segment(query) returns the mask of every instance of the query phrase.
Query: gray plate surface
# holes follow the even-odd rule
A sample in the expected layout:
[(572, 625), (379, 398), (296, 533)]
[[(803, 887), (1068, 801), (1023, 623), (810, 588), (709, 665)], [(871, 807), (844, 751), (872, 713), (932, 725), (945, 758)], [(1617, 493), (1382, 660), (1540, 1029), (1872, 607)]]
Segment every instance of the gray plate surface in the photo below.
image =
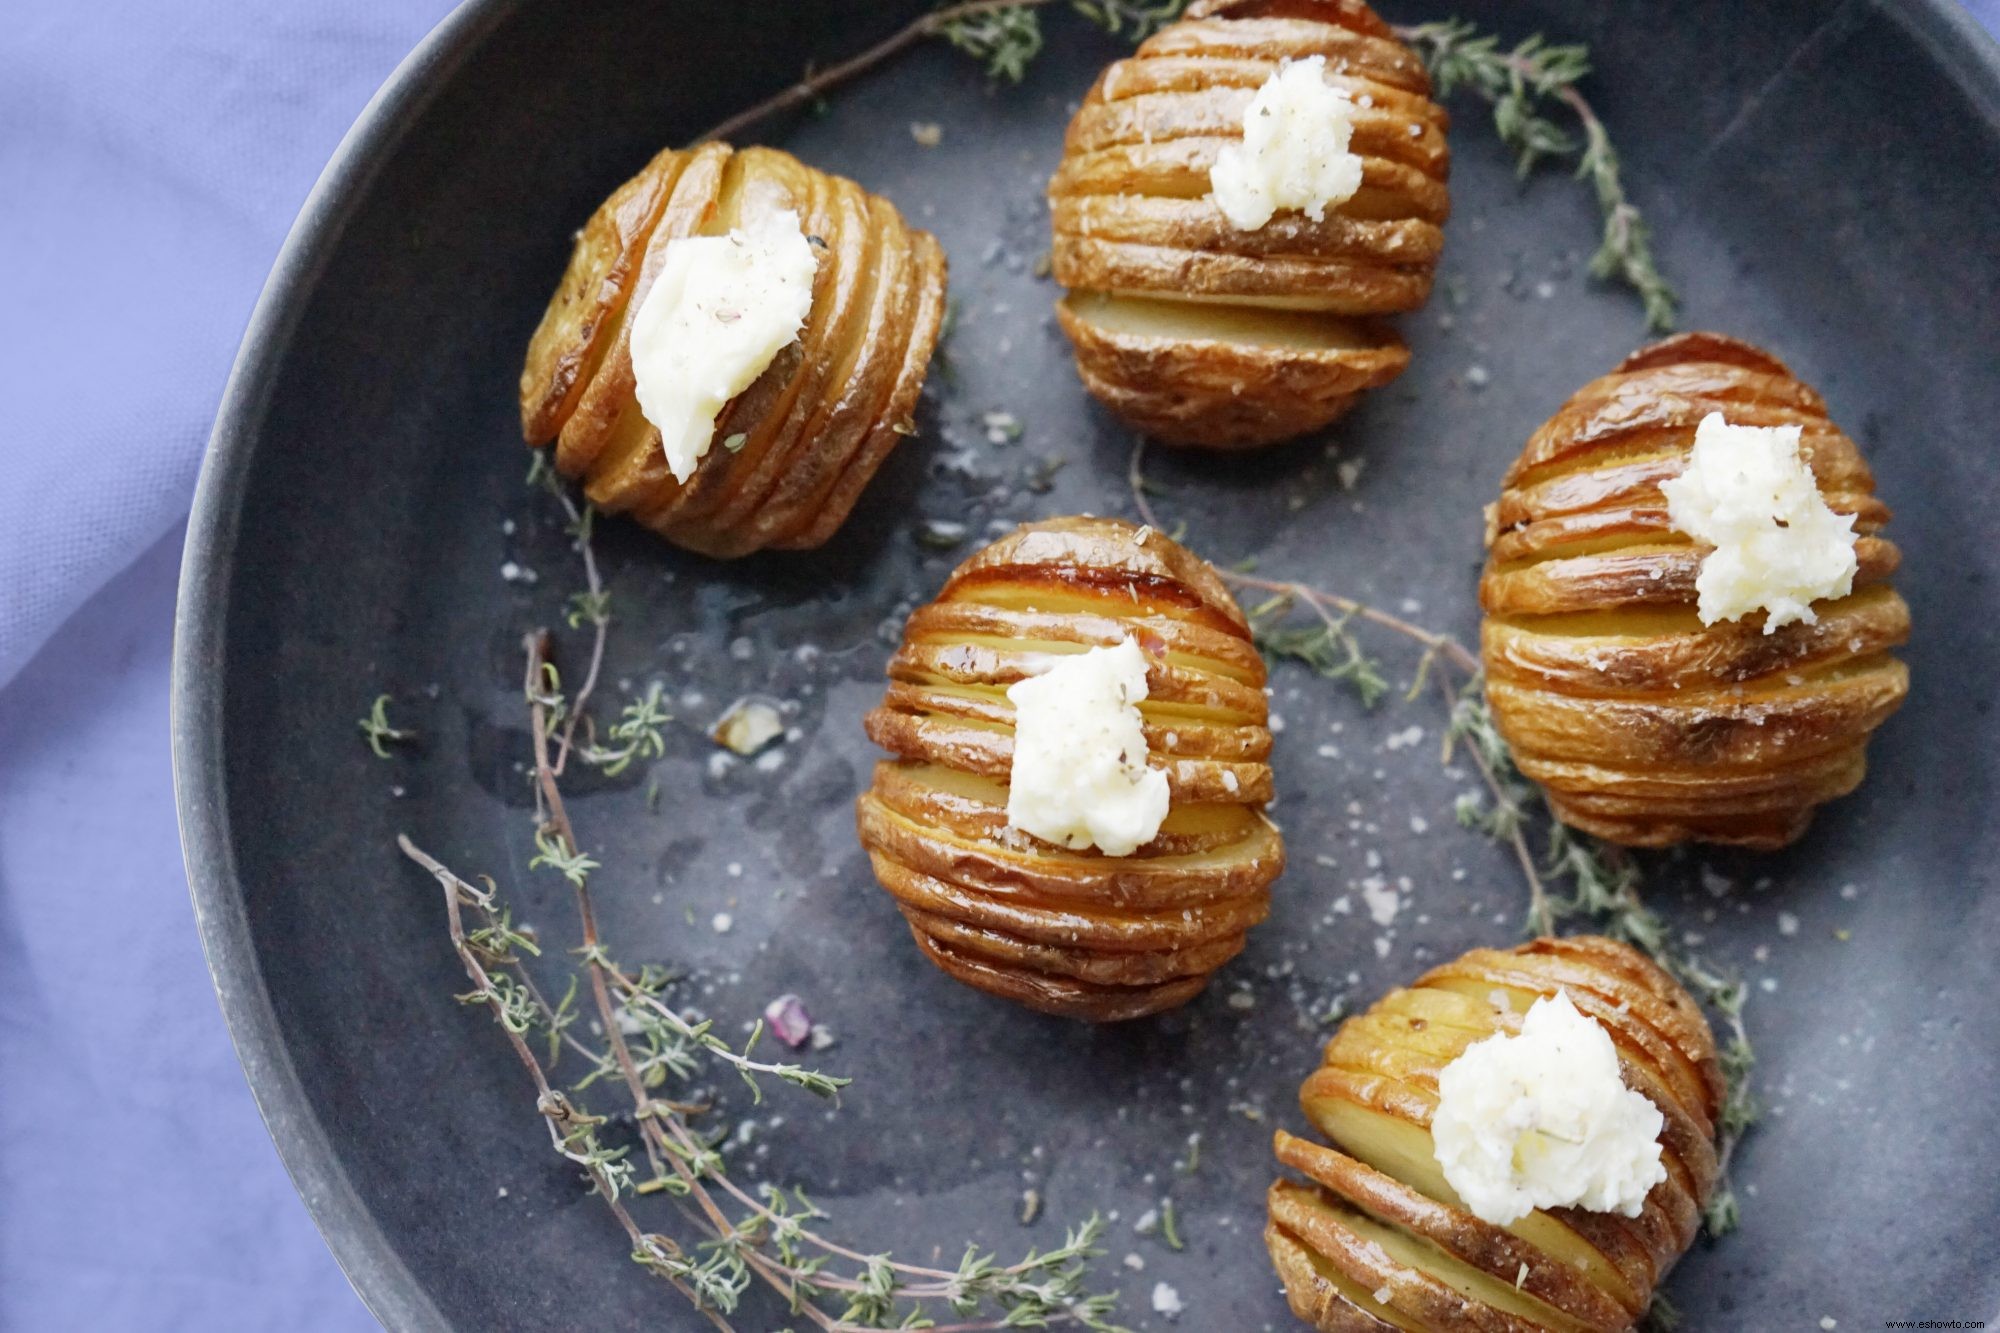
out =
[[(549, 500), (525, 489), (513, 389), (522, 350), (581, 220), (652, 152), (890, 28), (909, 5), (478, 2), (448, 21), (376, 101), (312, 198), (250, 331), (216, 434), (189, 544), (178, 661), (176, 747), (190, 874), (207, 949), (245, 1065), (288, 1164), (364, 1297), (395, 1328), (693, 1327), (674, 1295), (633, 1267), (610, 1218), (551, 1153), (520, 1070), (484, 1016), (461, 1007), (438, 894), (392, 847), (404, 829), (466, 873), (491, 872), (558, 952), (573, 936), (559, 879), (533, 871), (517, 644), (581, 583)], [(1198, 1003), (1160, 1019), (1102, 1031), (1030, 1015), (957, 986), (922, 962), (854, 840), (850, 804), (874, 757), (860, 730), (900, 620), (965, 552), (930, 552), (911, 535), (923, 517), (987, 528), (1070, 511), (1126, 512), (1129, 436), (1082, 394), (1033, 265), (1048, 243), (1042, 193), (1069, 109), (1119, 44), (1061, 16), (1025, 85), (995, 89), (949, 50), (922, 48), (764, 137), (886, 194), (947, 244), (962, 318), (906, 444), (825, 551), (713, 565), (608, 521), (599, 538), (615, 598), (611, 690), (665, 681), (681, 721), (659, 762), (569, 787), (618, 955), (687, 969), (682, 994), (732, 1026), (792, 990), (840, 1037), (821, 1062), (857, 1081), (837, 1113), (781, 1087), (761, 1109), (726, 1100), (716, 1122), (758, 1121), (736, 1170), (805, 1186), (860, 1248), (951, 1260), (967, 1238), (1009, 1253), (1058, 1240), (1063, 1222), (1105, 1210), (1128, 1323), (1150, 1327), (1154, 1283), (1176, 1287), (1190, 1329), (1288, 1326), (1259, 1238), (1273, 1126), (1301, 1127), (1294, 1094), (1326, 1033), (1313, 1020), (1336, 997), (1356, 1006), (1462, 948), (1516, 938), (1525, 892), (1502, 850), (1452, 826), (1451, 802), (1472, 780), (1435, 762), (1442, 719), (1431, 701), (1366, 710), (1292, 667), (1275, 674), (1280, 804), (1292, 857), (1273, 916)], [(1785, 855), (1650, 858), (1656, 903), (1750, 980), (1768, 1117), (1740, 1154), (1743, 1230), (1689, 1254), (1668, 1289), (1696, 1329), (1865, 1328), (1887, 1318), (1991, 1318), (2000, 1304), (1993, 1107), (2000, 1096), (2000, 894), (1994, 893), (1995, 423), (2000, 421), (2000, 59), (1950, 4), (1936, 3), (1620, 3), (1477, 0), (1458, 10), (1505, 33), (1590, 42), (1598, 99), (1694, 326), (1763, 341), (1823, 390), (1877, 467), (1916, 620), (1911, 701), (1874, 744), (1871, 780)], [(1642, 338), (1635, 302), (1584, 275), (1598, 223), (1587, 191), (1552, 173), (1518, 186), (1480, 108), (1462, 103), (1455, 133), (1454, 212), (1438, 299), (1405, 322), (1415, 367), (1325, 438), (1246, 460), (1154, 459), (1160, 507), (1202, 554), (1345, 590), (1471, 640), (1481, 511), (1529, 431)], [(797, 735), (766, 765), (716, 765), (703, 728), (746, 692), (792, 700)], [(383, 691), (422, 742), (390, 763), (369, 756), (353, 721)], [(1390, 928), (1370, 922), (1354, 885), (1375, 872), (1406, 891)], [(1188, 1246), (1176, 1254), (1132, 1222), (1170, 1194)], [(1022, 438), (990, 444), (982, 415), (1016, 414)], [(1203, 1136), (1199, 1171), (1175, 1173), (1191, 1132)], [(1029, 1186), (1045, 1200), (1032, 1227), (1014, 1219)], [(1025, 484), (1051, 458), (1064, 462), (1047, 494)], [(941, 147), (914, 144), (911, 122), (940, 123)]]

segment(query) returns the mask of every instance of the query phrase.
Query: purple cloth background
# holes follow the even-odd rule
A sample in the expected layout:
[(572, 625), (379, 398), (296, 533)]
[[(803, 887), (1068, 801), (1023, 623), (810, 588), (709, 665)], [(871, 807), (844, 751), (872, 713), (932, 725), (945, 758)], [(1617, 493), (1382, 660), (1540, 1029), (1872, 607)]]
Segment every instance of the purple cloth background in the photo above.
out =
[[(371, 1326), (285, 1178), (229, 1047), (192, 926), (172, 806), (167, 710), (172, 607), (183, 523), (202, 447), (242, 328), (284, 234), (318, 171), (373, 90), (450, 5), (444, 0), (21, 0), (0, 25), (0, 304), (0, 398), (10, 413), (0, 485), (0, 1329), (347, 1330)], [(1969, 0), (1988, 30), (2000, 29), (2000, 0)]]
[(262, 1126), (226, 1036), (192, 923), (172, 804), (167, 712), (172, 610), (182, 524), (210, 423), (251, 307), (309, 187), (376, 87), (450, 6), (449, 0), (9, 0), (0, 30), (0, 400), (8, 405), (0, 496), (0, 1330), (364, 1330), (374, 1326), (317, 1235)]

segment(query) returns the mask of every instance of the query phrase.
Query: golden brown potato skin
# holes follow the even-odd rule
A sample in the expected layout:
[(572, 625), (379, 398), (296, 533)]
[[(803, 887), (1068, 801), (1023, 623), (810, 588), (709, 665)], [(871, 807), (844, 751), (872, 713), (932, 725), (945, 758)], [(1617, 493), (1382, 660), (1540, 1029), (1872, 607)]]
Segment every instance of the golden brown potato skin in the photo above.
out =
[[(1088, 390), (1131, 425), (1166, 443), (1224, 449), (1261, 446), (1324, 427), (1345, 413), (1365, 390), (1393, 381), (1408, 364), (1408, 348), (1377, 316), (1416, 309), (1428, 298), (1449, 212), (1447, 113), (1432, 101), (1424, 64), (1362, 0), (1197, 0), (1183, 18), (1104, 71), (1069, 125), (1063, 161), (1048, 190), (1054, 226), (1053, 274), (1070, 293), (1057, 307)], [(1283, 59), (1325, 56), (1329, 81), (1348, 90), (1358, 106), (1351, 149), (1365, 161), (1361, 191), (1316, 222), (1302, 212), (1282, 212), (1256, 232), (1235, 228), (1210, 197), (1209, 172), (1223, 146), (1240, 139), (1244, 109)], [(1176, 303), (1181, 317), (1169, 328), (1129, 328), (1108, 317), (1130, 298)], [(1281, 314), (1290, 328), (1249, 331), (1221, 326), (1216, 315), (1241, 309)]]
[[(1721, 335), (1691, 332), (1645, 348), (1574, 396), (1532, 439), (1508, 473), (1489, 536), (1489, 559), (1480, 585), (1488, 702), (1522, 772), (1545, 787), (1556, 816), (1572, 826), (1625, 846), (1659, 847), (1689, 839), (1771, 850), (1799, 838), (1819, 804), (1852, 791), (1863, 780), (1866, 742), (1908, 692), (1907, 669), (1890, 652), (1909, 635), (1909, 608), (1888, 584), (1900, 556), (1881, 532), (1889, 516), (1853, 440), (1829, 420), (1823, 400), (1768, 352)], [(1735, 424), (1803, 427), (1802, 450), (1831, 509), (1856, 516), (1858, 570), (1851, 595), (1814, 606), (1818, 624), (1792, 623), (1766, 636), (1762, 614), (1704, 627), (1696, 615), (1696, 577), (1707, 549), (1672, 528), (1659, 484), (1682, 472), (1699, 420), (1717, 410)]]
[[(1126, 1020), (1183, 1004), (1244, 944), (1245, 932), (1268, 914), (1268, 888), (1285, 864), (1281, 837), (1261, 811), (1272, 790), (1265, 670), (1240, 610), (1209, 564), (1157, 533), (1112, 519), (1066, 518), (1025, 525), (959, 565), (936, 600), (913, 613), (889, 670), (888, 696), (866, 719), (867, 734), (891, 754), (856, 805), (860, 835), (881, 884), (896, 898), (923, 953), (957, 980), (1045, 1012), (1098, 1021)], [(1147, 654), (1149, 699), (1140, 704), (1151, 764), (1168, 775), (1172, 808), (1157, 838), (1124, 858), (1052, 845), (1007, 825), (1014, 714), (1005, 690), (1043, 667), (1049, 654), (1116, 645), (1129, 637)]]
[[(1657, 1285), (1693, 1240), (1718, 1173), (1714, 1131), (1724, 1086), (1711, 1031), (1695, 1002), (1670, 976), (1629, 946), (1594, 936), (1538, 940), (1507, 950), (1476, 949), (1343, 1023), (1300, 1093), (1305, 1114), (1333, 1146), (1276, 1133), (1276, 1156), (1311, 1183), (1281, 1179), (1269, 1190), (1266, 1241), (1295, 1315), (1327, 1333), (1369, 1329), (1560, 1331), (1628, 1330), (1647, 1309)], [(1610, 1033), (1627, 1083), (1661, 1109), (1666, 1180), (1652, 1190), (1638, 1219), (1574, 1209), (1537, 1211), (1504, 1228), (1482, 1221), (1462, 1207), (1436, 1164), (1429, 1126), (1437, 1104), (1437, 1074), (1475, 1040), (1518, 1031), (1529, 1006), (1560, 989)]]
[[(690, 151), (664, 151), (601, 206), (579, 235), (567, 270), (531, 342), (519, 385), (523, 433), (533, 446), (554, 444), (556, 466), (604, 510), (625, 512), (675, 544), (716, 557), (819, 546), (833, 534), (899, 437), (913, 432), (911, 416), (939, 332), (944, 308), (945, 258), (934, 236), (909, 227), (889, 202), (777, 150), (710, 144)], [(644, 417), (636, 400), (627, 324), (656, 276), (666, 243), (678, 238), (722, 234), (755, 216), (796, 209), (807, 234), (821, 242), (811, 310), (801, 336), (720, 414), (712, 446), (686, 484), (677, 483), (666, 466), (659, 433)], [(741, 435), (735, 451), (722, 443)]]

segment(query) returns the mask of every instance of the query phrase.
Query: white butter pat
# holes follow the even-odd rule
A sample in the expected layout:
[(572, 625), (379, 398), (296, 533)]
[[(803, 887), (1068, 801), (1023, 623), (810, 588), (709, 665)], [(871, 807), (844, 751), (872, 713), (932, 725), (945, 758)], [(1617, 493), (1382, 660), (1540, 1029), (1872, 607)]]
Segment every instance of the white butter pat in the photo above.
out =
[(1497, 1035), (1472, 1044), (1438, 1074), (1439, 1103), (1431, 1122), (1435, 1153), (1446, 1179), (1472, 1213), (1491, 1224), (1505, 1226), (1536, 1209), (1573, 1207), (1637, 1217), (1651, 1188), (1666, 1179), (1659, 1139), (1664, 1123), (1662, 1113), (1644, 1096), (1624, 1086), (1610, 1034), (1562, 993), (1535, 1001), (1518, 1035)]
[(817, 257), (795, 211), (785, 210), (760, 217), (726, 235), (677, 238), (666, 243), (659, 272), (634, 317), (630, 343), (638, 403), (646, 419), (661, 432), (666, 461), (676, 480), (685, 483), (711, 447), (719, 412), (771, 365), (778, 352), (797, 339), (811, 308)]
[(1147, 767), (1148, 749), (1137, 704), (1148, 696), (1145, 659), (1136, 642), (1128, 638), (1115, 647), (1100, 647), (1062, 659), (1047, 671), (1013, 685), (1006, 694), (1017, 712), (1007, 812), (1009, 824), (1040, 839), (1076, 849), (1094, 846), (1110, 856), (1126, 856), (1155, 837), (1169, 810), (1169, 785), (1165, 773)]
[(1302, 60), (1285, 60), (1255, 94), (1244, 117), (1242, 142), (1223, 147), (1209, 175), (1214, 199), (1231, 224), (1245, 231), (1259, 230), (1281, 209), (1301, 210), (1318, 222), (1328, 206), (1351, 200), (1362, 184), (1362, 159), (1350, 151), (1355, 105), (1344, 91), (1325, 82), (1326, 58), (1316, 55)]
[(1661, 483), (1671, 521), (1677, 530), (1715, 548), (1703, 561), (1697, 580), (1698, 613), (1703, 624), (1731, 621), (1760, 609), (1766, 611), (1765, 634), (1792, 622), (1816, 623), (1812, 601), (1848, 595), (1857, 569), (1854, 515), (1836, 515), (1824, 500), (1800, 451), (1801, 427), (1733, 426), (1719, 412), (1702, 419), (1686, 468), (1679, 477)]

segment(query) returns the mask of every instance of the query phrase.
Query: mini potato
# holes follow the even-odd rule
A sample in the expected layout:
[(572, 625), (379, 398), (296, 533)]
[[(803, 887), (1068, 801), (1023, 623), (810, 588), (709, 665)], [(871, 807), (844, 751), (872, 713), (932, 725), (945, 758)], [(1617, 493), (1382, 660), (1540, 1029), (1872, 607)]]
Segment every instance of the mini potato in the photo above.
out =
[[(1210, 565), (1156, 532), (1109, 519), (1069, 518), (1026, 525), (959, 565), (936, 600), (913, 613), (889, 669), (888, 695), (866, 719), (867, 734), (895, 757), (880, 764), (857, 806), (859, 833), (881, 885), (896, 899), (922, 952), (961, 982), (1045, 1012), (1103, 1022), (1133, 1018), (1183, 1004), (1245, 943), (1245, 933), (1267, 915), (1270, 885), (1284, 867), (1283, 840), (1261, 811), (1272, 791), (1265, 669), (1240, 610)], [(1145, 655), (1147, 696), (1138, 706), (1151, 768), (1165, 774), (1171, 799), (1166, 817), (1153, 840), (1122, 857), (1045, 842), (1008, 823), (1015, 709), (1006, 692), (1056, 658), (1129, 640)]]
[[(1301, 1091), (1302, 1109), (1331, 1147), (1277, 1132), (1275, 1154), (1306, 1183), (1281, 1178), (1269, 1191), (1266, 1242), (1295, 1315), (1326, 1333), (1389, 1328), (1445, 1333), (1464, 1329), (1609, 1333), (1630, 1328), (1644, 1315), (1661, 1280), (1693, 1240), (1719, 1172), (1714, 1138), (1724, 1084), (1711, 1032), (1696, 1003), (1670, 976), (1628, 945), (1594, 937), (1537, 940), (1508, 950), (1476, 949), (1343, 1023)], [(1559, 990), (1606, 1029), (1617, 1052), (1624, 1083), (1657, 1106), (1666, 1122), (1660, 1140), (1667, 1179), (1652, 1189), (1638, 1218), (1572, 1208), (1531, 1212), (1502, 1228), (1466, 1211), (1437, 1163), (1429, 1125), (1438, 1103), (1438, 1074), (1471, 1044), (1498, 1033), (1517, 1033), (1530, 1006)]]
[[(1410, 357), (1401, 337), (1374, 317), (1418, 308), (1429, 296), (1449, 208), (1447, 113), (1432, 101), (1424, 64), (1362, 0), (1197, 0), (1186, 16), (1104, 71), (1070, 124), (1062, 163), (1048, 189), (1054, 227), (1053, 274), (1069, 292), (1057, 307), (1087, 389), (1128, 423), (1165, 443), (1214, 448), (1257, 447), (1320, 429), (1351, 409), (1361, 393), (1397, 378)], [(1326, 80), (1355, 103), (1351, 151), (1363, 161), (1360, 190), (1316, 220), (1303, 211), (1283, 211), (1255, 231), (1237, 227), (1210, 196), (1209, 174), (1224, 146), (1243, 141), (1243, 120), (1252, 98), (1284, 60), (1326, 60)]]
[[(606, 511), (626, 513), (676, 545), (717, 557), (820, 546), (834, 533), (898, 439), (913, 432), (911, 415), (942, 325), (946, 260), (934, 236), (908, 226), (889, 202), (777, 150), (709, 144), (693, 150), (663, 152), (610, 197), (582, 229), (561, 282), (531, 341), (519, 384), (523, 432), (530, 445), (553, 446), (557, 469), (582, 483), (590, 501)], [(630, 346), (631, 320), (656, 276), (666, 244), (677, 238), (724, 234), (751, 219), (793, 209), (819, 252), (809, 314), (801, 334), (718, 416), (711, 445), (686, 483), (677, 482), (666, 464), (660, 434), (639, 408)]]
[[(1900, 555), (1881, 532), (1890, 515), (1853, 440), (1829, 419), (1823, 399), (1770, 354), (1734, 339), (1696, 332), (1642, 350), (1571, 398), (1534, 436), (1509, 472), (1492, 522), (1482, 582), (1482, 653), (1492, 714), (1523, 773), (1543, 785), (1556, 816), (1575, 828), (1626, 846), (1656, 847), (1693, 840), (1772, 850), (1800, 837), (1818, 805), (1852, 791), (1863, 779), (1868, 738), (1899, 706), (1908, 690), (1908, 671), (1891, 653), (1909, 636), (1909, 608), (1889, 584)], [(1699, 421), (1713, 411), (1740, 425), (1802, 426), (1800, 450), (1829, 509), (1856, 517), (1856, 567), (1851, 594), (1816, 605), (1817, 623), (1795, 622), (1765, 634), (1765, 613), (1704, 626), (1697, 613), (1696, 581), (1706, 549), (1672, 527), (1660, 487), (1684, 469)]]

